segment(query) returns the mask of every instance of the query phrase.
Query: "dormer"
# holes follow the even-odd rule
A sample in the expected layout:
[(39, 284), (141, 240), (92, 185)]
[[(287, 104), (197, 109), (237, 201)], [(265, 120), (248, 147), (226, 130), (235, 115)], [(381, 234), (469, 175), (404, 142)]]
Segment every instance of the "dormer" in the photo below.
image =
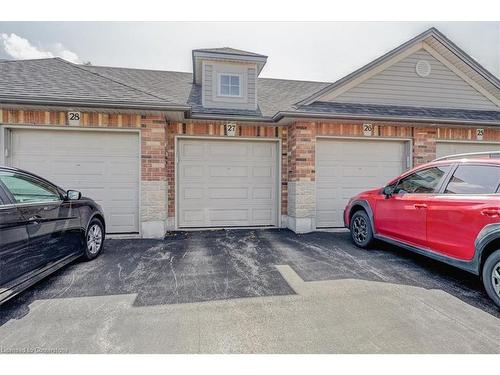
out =
[(195, 84), (201, 85), (202, 99), (202, 106), (207, 108), (257, 110), (257, 78), (264, 66), (267, 60), (267, 56), (245, 51), (224, 47), (225, 48), (203, 49), (193, 50), (193, 79)]

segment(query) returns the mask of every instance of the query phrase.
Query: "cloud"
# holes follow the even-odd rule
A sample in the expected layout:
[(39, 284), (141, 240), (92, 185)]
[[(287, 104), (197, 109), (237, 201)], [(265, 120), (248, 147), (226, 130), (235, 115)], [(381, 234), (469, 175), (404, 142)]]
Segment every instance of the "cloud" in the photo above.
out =
[(15, 59), (31, 59), (46, 58), (59, 57), (64, 59), (73, 63), (82, 63), (82, 61), (75, 52), (65, 49), (61, 43), (55, 43), (53, 47), (49, 50), (44, 50), (36, 47), (31, 44), (30, 41), (13, 33), (9, 34), (3, 33), (0, 36), (0, 45), (4, 50), (6, 54)]
[(76, 63), (82, 63), (82, 61), (76, 53), (72, 51), (65, 49), (64, 46), (60, 43), (56, 43), (54, 47), (54, 54), (59, 57), (71, 62)]

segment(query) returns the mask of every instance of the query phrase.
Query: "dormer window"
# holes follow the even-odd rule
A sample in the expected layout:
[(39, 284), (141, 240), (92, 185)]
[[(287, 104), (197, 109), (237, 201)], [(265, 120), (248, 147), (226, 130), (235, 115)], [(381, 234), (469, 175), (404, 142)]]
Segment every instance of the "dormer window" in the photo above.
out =
[(219, 74), (219, 93), (218, 91), (219, 96), (234, 97), (241, 97), (241, 76), (237, 74)]
[(258, 77), (267, 60), (266, 56), (245, 51), (224, 47), (223, 48), (203, 49), (193, 50), (193, 82), (200, 86), (201, 96), (201, 104), (203, 108), (241, 110), (254, 111), (258, 109), (257, 87), (258, 83)]

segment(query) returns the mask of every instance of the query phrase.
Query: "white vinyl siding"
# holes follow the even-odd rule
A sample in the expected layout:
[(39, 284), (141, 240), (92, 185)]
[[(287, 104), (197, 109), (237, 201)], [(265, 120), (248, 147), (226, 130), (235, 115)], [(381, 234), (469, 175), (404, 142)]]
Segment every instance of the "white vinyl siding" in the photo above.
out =
[(177, 171), (178, 227), (225, 227), (248, 226), (276, 226), (278, 213), (278, 162), (277, 143), (272, 141), (214, 140), (202, 139), (179, 139), (178, 144), (178, 161)]
[[(241, 63), (224, 63), (217, 61), (204, 61), (202, 65), (203, 72), (202, 87), (202, 107), (209, 108), (254, 110), (257, 108), (257, 77), (255, 64)], [(220, 82), (222, 76), (239, 76), (239, 95), (227, 95), (222, 92)]]
[[(338, 96), (327, 100), (336, 102), (393, 105), (407, 106), (488, 110), (500, 110), (500, 108), (426, 51), (420, 50)], [(431, 69), (430, 75), (426, 77), (418, 76), (415, 69), (416, 63), (421, 60), (429, 62)]]
[(316, 146), (316, 224), (317, 228), (326, 227), (343, 227), (343, 211), (350, 198), (363, 191), (370, 189), (384, 186), (388, 181), (402, 173), (405, 168), (406, 143), (402, 141), (331, 139), (318, 139)]
[(91, 198), (102, 206), (105, 216), (107, 233), (125, 233), (138, 232), (139, 198), (139, 168), (140, 158), (138, 134), (129, 132), (81, 131), (12, 129), (12, 153), (9, 164), (16, 167), (32, 172), (45, 178), (64, 189), (72, 189), (81, 191), (83, 196)]

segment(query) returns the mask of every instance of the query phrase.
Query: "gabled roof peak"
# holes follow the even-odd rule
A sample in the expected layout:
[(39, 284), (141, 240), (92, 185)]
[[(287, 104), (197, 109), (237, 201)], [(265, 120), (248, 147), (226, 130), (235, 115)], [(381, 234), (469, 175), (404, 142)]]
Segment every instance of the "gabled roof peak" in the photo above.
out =
[(222, 47), (220, 48), (213, 48), (195, 49), (192, 51), (193, 67), (193, 75), (194, 83), (199, 84), (201, 83), (201, 79), (202, 71), (201, 73), (202, 60), (213, 60), (243, 63), (252, 63), (257, 65), (257, 75), (260, 73), (267, 61), (267, 56), (247, 51), (236, 49), (229, 47)]
[(193, 50), (193, 53), (200, 52), (219, 54), (232, 55), (243, 56), (267, 58), (268, 57), (264, 55), (242, 50), (229, 47), (222, 47), (218, 48), (207, 48), (197, 49)]
[(431, 27), (404, 43), (355, 71), (333, 83), (318, 92), (299, 102), (295, 105), (307, 105), (319, 100), (326, 95), (341, 87), (347, 85), (377, 69), (379, 69), (396, 57), (417, 46), (422, 46), (427, 45), (446, 58), (453, 61), (459, 71), (484, 89), (488, 95), (492, 95), (496, 100), (500, 100), (500, 80), (495, 76), (483, 67), (469, 55), (461, 49), (436, 28)]

